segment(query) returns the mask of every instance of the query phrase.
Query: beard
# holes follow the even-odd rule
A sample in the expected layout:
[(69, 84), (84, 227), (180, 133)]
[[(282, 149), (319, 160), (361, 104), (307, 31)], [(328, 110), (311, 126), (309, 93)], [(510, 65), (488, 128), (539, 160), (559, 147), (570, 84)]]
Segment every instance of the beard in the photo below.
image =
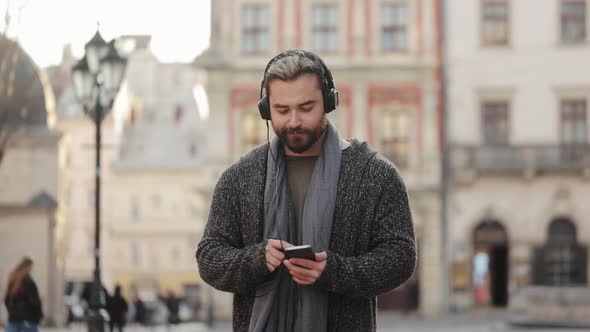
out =
[(325, 131), (326, 129), (327, 121), (325, 117), (317, 127), (311, 128), (285, 128), (280, 131), (278, 137), (280, 142), (290, 150), (296, 153), (302, 153), (306, 151), (315, 144)]

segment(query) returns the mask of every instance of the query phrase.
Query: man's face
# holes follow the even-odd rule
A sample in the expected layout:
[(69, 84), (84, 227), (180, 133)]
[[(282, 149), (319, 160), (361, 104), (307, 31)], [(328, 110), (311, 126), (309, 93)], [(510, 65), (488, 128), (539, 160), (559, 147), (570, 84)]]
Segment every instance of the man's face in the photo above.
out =
[(317, 148), (318, 140), (325, 131), (327, 121), (324, 111), (322, 91), (320, 87), (318, 77), (314, 74), (303, 74), (295, 80), (289, 81), (274, 80), (269, 83), (269, 100), (271, 111), (272, 126), (275, 133), (279, 138), (282, 144), (291, 151), (298, 154), (306, 152), (311, 148)]

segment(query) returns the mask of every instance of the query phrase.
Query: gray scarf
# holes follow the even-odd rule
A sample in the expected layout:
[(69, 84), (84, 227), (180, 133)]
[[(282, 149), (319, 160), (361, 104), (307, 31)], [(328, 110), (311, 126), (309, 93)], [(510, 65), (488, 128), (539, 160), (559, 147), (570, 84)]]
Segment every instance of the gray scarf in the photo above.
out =
[[(258, 332), (276, 331), (280, 332), (301, 331), (327, 331), (328, 292), (311, 286), (297, 286), (290, 276), (285, 266), (281, 265), (273, 274), (271, 279), (257, 288), (256, 295), (250, 322), (249, 331)], [(335, 127), (328, 121), (325, 139), (319, 156), (316, 162), (311, 180), (306, 194), (303, 215), (302, 244), (310, 244), (315, 252), (328, 251), (333, 216), (336, 202), (337, 185), (339, 178), (341, 156), (340, 137)], [(275, 137), (270, 144), (268, 159), (264, 198), (264, 239), (281, 239), (294, 244), (298, 235), (287, 184), (286, 164), (279, 140)]]

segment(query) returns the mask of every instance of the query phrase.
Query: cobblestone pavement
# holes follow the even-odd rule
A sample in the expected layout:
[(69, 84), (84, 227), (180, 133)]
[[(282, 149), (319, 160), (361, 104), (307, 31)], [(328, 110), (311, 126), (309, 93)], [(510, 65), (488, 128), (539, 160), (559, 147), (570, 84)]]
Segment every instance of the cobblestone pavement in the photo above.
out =
[[(512, 326), (507, 323), (508, 317), (504, 314), (472, 314), (450, 315), (435, 319), (424, 319), (417, 314), (405, 315), (386, 313), (380, 313), (378, 317), (378, 332), (412, 332), (435, 331), (452, 332), (486, 332), (523, 331), (564, 332), (589, 331), (586, 329), (576, 329), (526, 328), (520, 328)], [(126, 327), (125, 332), (206, 332), (231, 331), (231, 323), (227, 321), (217, 322), (211, 329), (202, 323), (186, 323), (172, 327), (160, 326), (144, 327), (133, 325)], [(66, 328), (42, 328), (41, 332), (83, 332), (87, 331), (86, 326), (81, 324), (77, 324)]]

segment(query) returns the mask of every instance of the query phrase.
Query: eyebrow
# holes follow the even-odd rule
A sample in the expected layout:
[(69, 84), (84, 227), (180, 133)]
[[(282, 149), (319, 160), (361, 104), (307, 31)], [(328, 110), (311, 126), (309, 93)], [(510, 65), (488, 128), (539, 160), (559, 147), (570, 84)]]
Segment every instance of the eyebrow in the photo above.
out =
[[(304, 102), (297, 105), (299, 107), (308, 106), (313, 104), (316, 103), (316, 100), (308, 100)], [(286, 108), (290, 107), (288, 105), (278, 104), (274, 104), (273, 107), (278, 108)]]

